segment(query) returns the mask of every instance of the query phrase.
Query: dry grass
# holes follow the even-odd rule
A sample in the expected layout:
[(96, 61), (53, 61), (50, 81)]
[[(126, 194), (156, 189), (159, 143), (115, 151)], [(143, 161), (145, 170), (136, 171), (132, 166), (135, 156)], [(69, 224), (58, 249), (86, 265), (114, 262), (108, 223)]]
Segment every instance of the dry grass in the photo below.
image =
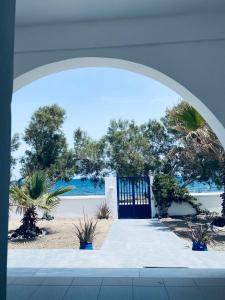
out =
[[(167, 226), (178, 236), (182, 239), (187, 246), (191, 247), (192, 245), (190, 230), (188, 227), (188, 222), (190, 222), (193, 224), (200, 224), (211, 223), (212, 219), (212, 217), (205, 215), (200, 215), (196, 217), (192, 217), (166, 218), (161, 219), (161, 222), (165, 224)], [(212, 237), (215, 244), (212, 244), (208, 245), (209, 250), (224, 251), (225, 251), (225, 232), (223, 231), (218, 231), (216, 232), (212, 232)]]
[[(72, 249), (70, 248), (79, 249), (79, 242), (75, 235), (75, 229), (73, 224), (78, 224), (78, 219), (55, 219), (50, 221), (42, 220), (44, 221), (38, 221), (37, 225), (42, 229), (44, 229), (48, 232), (45, 236), (39, 237), (31, 241), (9, 241), (8, 244), (10, 249), (61, 249), (65, 248)], [(111, 227), (113, 220), (111, 219), (109, 220), (99, 220), (97, 226), (97, 232), (96, 237), (94, 241), (94, 249), (100, 249)], [(22, 224), (17, 220), (9, 220), (9, 232), (17, 228)]]

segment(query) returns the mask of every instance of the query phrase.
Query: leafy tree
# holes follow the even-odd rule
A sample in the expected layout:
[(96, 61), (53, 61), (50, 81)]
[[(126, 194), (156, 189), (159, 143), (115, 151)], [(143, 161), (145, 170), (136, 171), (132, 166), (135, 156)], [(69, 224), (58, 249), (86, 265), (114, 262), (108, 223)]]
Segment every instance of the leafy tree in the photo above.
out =
[(62, 130), (62, 126), (65, 119), (65, 110), (55, 104), (53, 105), (40, 107), (32, 116), (29, 124), (25, 131), (24, 140), (30, 147), (30, 149), (25, 151), (25, 156), (21, 159), (22, 167), (22, 173), (24, 177), (32, 173), (36, 170), (45, 170), (52, 182), (60, 178), (67, 179), (76, 172), (73, 165), (73, 160), (71, 160), (71, 153), (68, 149), (65, 136)]
[(87, 178), (91, 179), (95, 183), (101, 183), (104, 176), (108, 175), (107, 166), (107, 159), (105, 153), (105, 142), (103, 138), (98, 141), (94, 140), (87, 135), (87, 133), (78, 128), (74, 133), (74, 158), (76, 165), (77, 172), (83, 179), (87, 179)]
[(148, 169), (147, 174), (148, 174), (150, 170), (152, 173), (158, 172), (158, 171), (163, 169), (166, 162), (166, 156), (167, 154), (171, 149), (174, 143), (174, 137), (170, 134), (168, 132), (166, 128), (162, 123), (157, 121), (158, 120), (150, 120), (146, 123), (145, 123), (140, 127), (143, 134), (144, 138), (146, 138), (148, 142), (148, 147), (145, 149), (148, 150), (144, 152), (144, 156), (146, 163), (147, 161)]
[(159, 122), (155, 120), (150, 120), (146, 123), (140, 126), (136, 125), (134, 121), (122, 120), (111, 120), (106, 136), (107, 146), (107, 151), (110, 167), (116, 174), (122, 176), (149, 175), (150, 172), (154, 173), (162, 167), (162, 159), (170, 148), (172, 140), (167, 133), (165, 127)]
[(24, 238), (33, 238), (42, 233), (40, 229), (36, 226), (37, 220), (37, 214), (36, 210), (37, 208), (46, 212), (48, 212), (56, 206), (59, 202), (58, 196), (64, 193), (73, 189), (73, 187), (69, 186), (60, 188), (53, 191), (49, 193), (49, 181), (44, 173), (39, 171), (34, 173), (29, 177), (25, 181), (24, 185), (20, 186), (14, 184), (10, 189), (10, 196), (13, 202), (17, 207), (17, 211), (23, 212), (22, 225), (13, 233), (12, 237), (15, 238), (21, 236)]
[(17, 151), (20, 145), (19, 136), (19, 134), (15, 134), (12, 136), (11, 143), (11, 170), (14, 169), (15, 166), (17, 161), (13, 156), (13, 154), (12, 156), (13, 152)]
[(110, 173), (116, 174), (120, 176), (130, 176), (147, 175), (151, 172), (154, 172), (160, 168), (162, 164), (162, 159), (171, 147), (171, 139), (167, 133), (165, 127), (160, 123), (154, 120), (139, 126), (133, 121), (123, 120), (112, 120), (108, 128), (106, 135), (97, 141), (93, 140), (84, 132), (80, 129), (76, 130), (74, 134), (74, 145), (75, 159), (77, 162), (78, 172), (84, 177), (94, 178), (95, 181)]
[(144, 138), (143, 134), (140, 129), (135, 123), (134, 121), (122, 120), (112, 120), (108, 128), (107, 133), (105, 138), (107, 143), (107, 154), (109, 161), (109, 166), (111, 170), (120, 176), (124, 176), (141, 175), (144, 171), (146, 167), (145, 162), (143, 158), (143, 151), (147, 149), (147, 139)]
[[(174, 158), (175, 156), (175, 164), (177, 164), (179, 172), (181, 172), (183, 177), (188, 176), (193, 180), (215, 182), (218, 186), (222, 184), (225, 188), (225, 157), (223, 148), (215, 134), (197, 111), (192, 106), (182, 101), (178, 106), (167, 112), (167, 123), (174, 132), (174, 134), (178, 136), (177, 144), (171, 153)], [(223, 200), (222, 214), (225, 215), (225, 191), (222, 196)]]

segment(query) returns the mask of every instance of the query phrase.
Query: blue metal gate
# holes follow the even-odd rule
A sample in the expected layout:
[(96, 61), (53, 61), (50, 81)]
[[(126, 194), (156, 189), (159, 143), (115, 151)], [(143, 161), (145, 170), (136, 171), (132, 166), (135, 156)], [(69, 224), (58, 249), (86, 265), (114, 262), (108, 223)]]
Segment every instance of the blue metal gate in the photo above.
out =
[(151, 218), (151, 206), (150, 183), (150, 178), (147, 176), (143, 176), (141, 177), (117, 177), (117, 187), (118, 209), (118, 218)]

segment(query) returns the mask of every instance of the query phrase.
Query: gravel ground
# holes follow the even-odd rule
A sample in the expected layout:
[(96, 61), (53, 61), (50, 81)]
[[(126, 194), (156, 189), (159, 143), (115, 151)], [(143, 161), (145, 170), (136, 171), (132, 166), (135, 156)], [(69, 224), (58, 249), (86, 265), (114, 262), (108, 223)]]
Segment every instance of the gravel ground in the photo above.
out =
[[(197, 217), (176, 217), (165, 218), (161, 219), (161, 222), (167, 226), (177, 235), (181, 238), (182, 238), (184, 242), (187, 246), (192, 247), (192, 243), (191, 239), (190, 230), (188, 226), (188, 222), (191, 222), (194, 226), (194, 224), (198, 224), (211, 223), (212, 219), (212, 217), (205, 215), (200, 215)], [(222, 231), (212, 232), (212, 237), (215, 244), (212, 244), (208, 245), (208, 249), (211, 250), (221, 251), (225, 251), (225, 229), (220, 230)]]
[[(38, 221), (37, 225), (42, 229), (47, 230), (47, 235), (39, 237), (34, 240), (28, 241), (9, 241), (8, 245), (10, 249), (66, 249), (64, 248), (73, 249), (71, 248), (78, 249), (79, 247), (79, 242), (75, 235), (75, 229), (73, 224), (77, 224), (79, 219), (56, 219), (49, 221)], [(109, 220), (99, 220), (97, 226), (96, 236), (94, 242), (94, 249), (100, 249), (111, 227), (113, 220), (111, 219)], [(18, 228), (21, 224), (19, 220), (9, 220), (9, 232)]]

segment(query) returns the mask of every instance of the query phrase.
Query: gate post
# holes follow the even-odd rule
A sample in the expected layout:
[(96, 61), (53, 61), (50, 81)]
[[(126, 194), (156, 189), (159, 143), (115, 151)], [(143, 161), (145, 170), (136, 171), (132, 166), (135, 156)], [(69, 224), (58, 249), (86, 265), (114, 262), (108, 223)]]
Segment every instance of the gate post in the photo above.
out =
[(153, 175), (149, 175), (150, 181), (150, 191), (151, 199), (150, 204), (151, 202), (151, 208), (152, 218), (156, 218), (155, 217), (157, 213), (157, 209), (155, 205), (154, 196), (152, 189), (152, 188), (154, 177)]
[(105, 191), (106, 201), (111, 211), (114, 218), (117, 219), (118, 219), (118, 213), (117, 196), (117, 177), (105, 177)]

